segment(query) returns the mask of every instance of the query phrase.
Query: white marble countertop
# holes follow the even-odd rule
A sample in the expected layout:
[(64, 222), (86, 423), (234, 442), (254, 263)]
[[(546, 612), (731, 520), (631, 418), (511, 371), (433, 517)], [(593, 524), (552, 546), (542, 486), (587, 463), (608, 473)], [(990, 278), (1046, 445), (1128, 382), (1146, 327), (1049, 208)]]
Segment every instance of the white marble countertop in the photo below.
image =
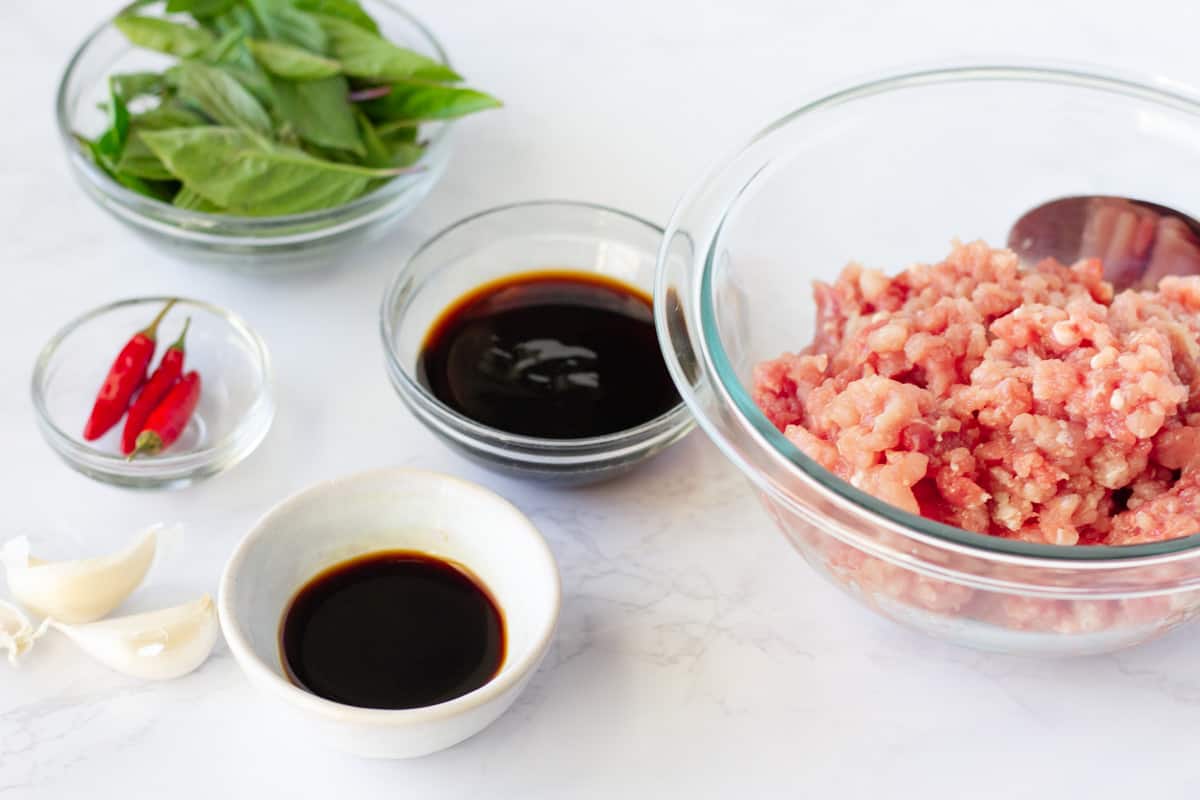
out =
[[(543, 197), (591, 199), (665, 222), (677, 196), (713, 162), (765, 123), (822, 89), (892, 66), (967, 56), (1059, 58), (1109, 64), (1200, 83), (1200, 5), (1179, 0), (1102, 3), (1026, 0), (982, 4), (948, 0), (652, 1), (414, 0), (412, 7), (441, 36), (463, 71), (507, 101), (507, 108), (463, 124), (451, 170), (424, 206), (357, 262), (333, 271), (267, 281), (166, 260), (99, 211), (68, 178), (51, 119), (55, 81), (72, 47), (109, 2), (0, 3), (0, 87), (5, 123), (0, 142), (0, 262), (6, 274), (0, 297), (0, 490), (5, 514), (0, 534), (25, 533), (85, 552), (100, 552), (153, 520), (183, 521), (189, 532), (185, 552), (163, 579), (130, 602), (132, 609), (215, 591), (219, 568), (234, 543), (270, 504), (317, 480), (383, 464), (417, 465), (464, 475), (508, 495), (540, 525), (560, 561), (566, 597), (557, 642), (530, 689), (500, 722), (458, 748), (414, 762), (368, 762), (314, 748), (278, 722), (273, 704), (250, 688), (222, 643), (201, 670), (175, 683), (143, 684), (110, 673), (49, 636), (16, 672), (0, 663), (0, 797), (378, 797), (465, 798), (858, 796), (1195, 797), (1200, 790), (1200, 764), (1194, 748), (1200, 726), (1200, 629), (1193, 627), (1129, 653), (1065, 662), (1028, 661), (969, 652), (918, 637), (872, 616), (820, 581), (774, 530), (745, 483), (699, 433), (629, 479), (579, 492), (544, 491), (485, 473), (450, 452), (409, 417), (385, 380), (375, 322), (379, 294), (407, 251), (428, 234), (462, 216), (504, 202)], [(65, 319), (104, 300), (146, 292), (187, 293), (237, 309), (265, 336), (274, 354), (280, 408), (274, 429), (259, 451), (233, 472), (188, 491), (139, 495), (94, 483), (62, 466), (35, 431), (26, 385), (37, 349)]]

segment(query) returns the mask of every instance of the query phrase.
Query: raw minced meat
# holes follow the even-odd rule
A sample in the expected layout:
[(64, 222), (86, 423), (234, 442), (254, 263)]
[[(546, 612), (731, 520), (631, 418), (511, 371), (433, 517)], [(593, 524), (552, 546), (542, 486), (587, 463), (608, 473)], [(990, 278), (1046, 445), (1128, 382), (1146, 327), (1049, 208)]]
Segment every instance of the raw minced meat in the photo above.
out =
[(774, 425), (814, 461), (866, 492), (905, 510), (976, 532), (1042, 543), (1125, 545), (1200, 533), (1200, 277), (1164, 277), (1154, 291), (1113, 293), (1096, 258), (1066, 266), (1051, 260), (1023, 269), (1014, 253), (977, 242), (959, 245), (939, 264), (914, 266), (894, 277), (852, 263), (833, 284), (815, 283), (816, 334), (808, 349), (758, 365), (754, 378), (755, 400)]

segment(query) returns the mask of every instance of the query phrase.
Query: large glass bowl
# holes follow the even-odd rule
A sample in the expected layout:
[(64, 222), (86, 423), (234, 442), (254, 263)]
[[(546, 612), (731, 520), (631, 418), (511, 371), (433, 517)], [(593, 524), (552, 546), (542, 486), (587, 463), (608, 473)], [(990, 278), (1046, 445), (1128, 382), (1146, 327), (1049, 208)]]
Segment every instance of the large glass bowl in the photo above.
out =
[(913, 73), (859, 86), (813, 102), (772, 125), (684, 197), (666, 231), (656, 279), (656, 320), (668, 365), (699, 423), (758, 490), (771, 516), (810, 564), (853, 596), (894, 620), (960, 644), (1016, 653), (1075, 654), (1112, 650), (1146, 640), (1194, 617), (1200, 607), (1200, 536), (1131, 547), (1061, 547), (1016, 542), (954, 529), (885, 505), (824, 470), (789, 443), (754, 405), (749, 389), (754, 364), (806, 346), (813, 336), (812, 279), (832, 280), (851, 259), (893, 272), (919, 261), (934, 262), (945, 256), (954, 237), (1004, 244), (1008, 228), (1025, 210), (1054, 197), (1096, 193), (1146, 198), (1194, 214), (1200, 213), (1200, 194), (1188, 176), (1200, 173), (1200, 103), (1172, 89), (1059, 69), (979, 67)]
[[(59, 133), (72, 173), (84, 191), (104, 209), (142, 235), (155, 246), (194, 261), (256, 271), (309, 269), (336, 264), (349, 248), (363, 244), (379, 234), (385, 225), (413, 211), (445, 171), (450, 155), (449, 123), (423, 125), (420, 132), (428, 147), (415, 166), (419, 171), (393, 179), (382, 187), (336, 208), (274, 217), (250, 217), (204, 213), (176, 207), (132, 191), (116, 183), (83, 154), (73, 136), (76, 132), (92, 138), (107, 127), (107, 116), (100, 104), (107, 99), (107, 78), (112, 73), (163, 69), (172, 58), (132, 46), (109, 18), (95, 29), (81, 44), (68, 63), (57, 92), (56, 114)], [(416, 18), (389, 0), (363, 0), (362, 6), (375, 18), (383, 35), (394, 42), (448, 64), (448, 57), (439, 42)]]

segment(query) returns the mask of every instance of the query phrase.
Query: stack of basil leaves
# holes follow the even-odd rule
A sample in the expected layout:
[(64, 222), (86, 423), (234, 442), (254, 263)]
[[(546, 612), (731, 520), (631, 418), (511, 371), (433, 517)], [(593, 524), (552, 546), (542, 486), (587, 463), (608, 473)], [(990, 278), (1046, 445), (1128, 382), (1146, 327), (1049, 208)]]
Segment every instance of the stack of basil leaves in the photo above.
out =
[(109, 78), (109, 126), (96, 140), (76, 136), (86, 154), (107, 174), (127, 188), (177, 206), (205, 212), (271, 217), (340, 206), (415, 168), (426, 146), (419, 137), (420, 124), (447, 120), (500, 105), (489, 95), (462, 86), (460, 76), (442, 63), (388, 41), (357, 0), (166, 0), (166, 17), (140, 13), (150, 3), (141, 0), (116, 17), (115, 25), (133, 44), (179, 58), (166, 71), (116, 74)]

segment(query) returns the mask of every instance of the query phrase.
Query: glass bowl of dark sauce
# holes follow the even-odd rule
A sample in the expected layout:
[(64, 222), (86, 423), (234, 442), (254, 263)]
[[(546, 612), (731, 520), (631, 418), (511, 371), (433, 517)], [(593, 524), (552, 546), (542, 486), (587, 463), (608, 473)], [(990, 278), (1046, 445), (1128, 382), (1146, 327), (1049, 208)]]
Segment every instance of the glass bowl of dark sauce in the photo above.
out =
[(463, 220), (433, 237), (414, 254), (387, 289), (381, 313), (381, 328), (390, 379), (400, 396), (421, 422), (456, 449), (486, 466), (517, 477), (565, 485), (597, 482), (625, 472), (682, 438), (694, 424), (668, 373), (655, 336), (651, 292), (661, 228), (619, 211), (583, 203), (533, 202), (494, 209)]

